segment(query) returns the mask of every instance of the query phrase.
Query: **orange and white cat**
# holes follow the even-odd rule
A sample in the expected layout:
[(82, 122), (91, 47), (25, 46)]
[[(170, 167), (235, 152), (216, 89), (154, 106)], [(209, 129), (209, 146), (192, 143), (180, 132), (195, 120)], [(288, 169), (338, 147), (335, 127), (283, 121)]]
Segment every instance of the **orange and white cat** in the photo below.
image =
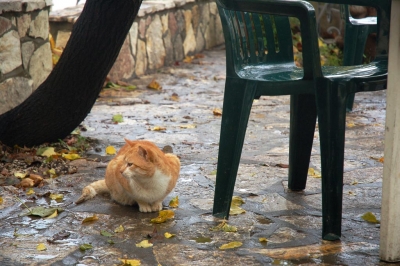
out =
[(133, 141), (125, 139), (126, 143), (109, 163), (106, 170), (105, 179), (94, 182), (83, 189), (81, 197), (75, 202), (78, 204), (94, 197), (96, 194), (108, 192), (113, 200), (124, 205), (131, 205), (138, 203), (140, 212), (150, 212), (162, 210), (162, 202), (175, 186), (180, 172), (180, 159), (175, 155), (161, 151), (154, 143), (148, 141), (140, 140)]

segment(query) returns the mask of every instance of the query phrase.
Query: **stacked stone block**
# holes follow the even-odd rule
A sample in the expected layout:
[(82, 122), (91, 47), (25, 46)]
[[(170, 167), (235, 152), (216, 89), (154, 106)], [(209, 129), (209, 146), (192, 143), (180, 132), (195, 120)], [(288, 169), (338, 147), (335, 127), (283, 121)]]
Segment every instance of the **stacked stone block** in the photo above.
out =
[[(224, 41), (221, 24), (216, 4), (213, 0), (164, 0), (162, 1), (144, 1), (124, 43), (117, 59), (109, 74), (111, 80), (127, 80), (153, 72), (162, 67), (183, 60), (186, 56), (190, 56), (223, 43)], [(80, 15), (83, 5), (50, 13), (50, 31), (55, 39), (57, 47), (63, 48), (68, 40), (72, 26)]]
[(0, 114), (6, 112), (22, 102), (43, 82), (51, 71), (52, 65), (51, 51), (49, 41), (49, 25), (48, 20), (50, 7), (52, 3), (51, 0), (20, 0), (8, 1), (0, 0)]

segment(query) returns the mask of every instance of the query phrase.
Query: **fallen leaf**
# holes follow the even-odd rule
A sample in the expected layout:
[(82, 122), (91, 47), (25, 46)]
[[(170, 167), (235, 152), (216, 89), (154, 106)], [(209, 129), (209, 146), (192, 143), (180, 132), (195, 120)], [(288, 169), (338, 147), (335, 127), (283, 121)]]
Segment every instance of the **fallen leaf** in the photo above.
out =
[(233, 196), (232, 199), (231, 203), (230, 210), (229, 214), (232, 215), (236, 215), (241, 214), (246, 212), (245, 210), (239, 207), (240, 206), (244, 203), (244, 201), (241, 197), (235, 196)]
[(82, 224), (84, 223), (96, 221), (98, 220), (98, 218), (95, 213), (93, 216), (86, 217), (82, 222)]
[(37, 251), (43, 251), (47, 250), (47, 248), (45, 244), (43, 243), (39, 243), (36, 248)]
[(148, 248), (153, 246), (154, 245), (147, 240), (144, 240), (140, 242), (141, 243), (136, 244), (136, 247), (144, 248)]
[(22, 179), (26, 177), (27, 175), (27, 173), (17, 172), (16, 173), (15, 171), (14, 176)]
[(55, 148), (53, 147), (49, 147), (41, 154), (39, 155), (43, 156), (50, 157), (54, 155), (58, 155), (59, 154), (55, 152)]
[(177, 195), (175, 198), (174, 196), (174, 198), (170, 200), (169, 205), (169, 207), (176, 208), (179, 206), (179, 199)]
[(228, 224), (225, 220), (221, 222), (221, 223), (214, 227), (210, 228), (211, 231), (216, 231), (233, 232), (237, 232), (237, 227), (229, 225)]
[(284, 164), (281, 163), (279, 164), (274, 165), (281, 168), (289, 168), (289, 165), (288, 164)]
[(54, 235), (53, 236), (51, 239), (47, 239), (47, 242), (52, 243), (56, 243), (56, 241), (61, 240), (68, 238), (71, 234), (71, 233), (65, 230), (63, 230), (58, 233)]
[(170, 98), (172, 101), (179, 101), (179, 97), (178, 94), (175, 93), (174, 92)]
[(29, 191), (26, 192), (26, 195), (30, 195), (35, 194), (35, 191), (31, 188), (27, 190)]
[(356, 125), (352, 122), (348, 122), (347, 124), (346, 122), (346, 126), (349, 128), (351, 128), (355, 126)]
[(311, 177), (317, 178), (321, 178), (321, 173), (313, 168), (309, 168), (308, 171), (308, 175)]
[(222, 114), (222, 110), (219, 108), (214, 108), (213, 110), (213, 114), (216, 116), (221, 116)]
[(226, 243), (228, 244), (223, 244), (223, 245), (218, 248), (222, 250), (223, 250), (236, 248), (242, 246), (242, 243), (241, 242), (233, 241), (235, 242)]
[(107, 237), (111, 237), (114, 235), (109, 232), (105, 230), (101, 230), (100, 233), (102, 235)]
[(166, 127), (160, 126), (156, 126), (154, 127), (152, 127), (154, 128), (150, 130), (154, 131), (162, 131), (166, 130)]
[(57, 200), (62, 200), (64, 196), (63, 194), (55, 194), (51, 193), (49, 197), (50, 199)]
[(158, 82), (154, 79), (150, 82), (151, 83), (147, 85), (147, 88), (157, 90), (162, 90), (162, 88)]
[(79, 248), (81, 251), (85, 251), (93, 248), (94, 247), (90, 244), (83, 244), (79, 246)]
[(200, 58), (204, 58), (205, 57), (204, 54), (198, 53), (200, 54), (196, 54), (193, 56), (197, 59)]
[(190, 124), (186, 124), (184, 125), (180, 125), (180, 128), (187, 129), (192, 129), (198, 127), (196, 125)]
[(380, 158), (374, 157), (369, 157), (372, 159), (377, 161), (381, 163), (384, 163), (384, 157), (378, 157)]
[(372, 212), (367, 212), (365, 213), (360, 217), (364, 220), (370, 223), (380, 223), (380, 222)]
[(55, 210), (54, 213), (47, 217), (46, 218), (46, 219), (50, 219), (55, 218), (59, 215), (58, 214), (57, 210)]
[(113, 115), (112, 121), (115, 123), (120, 123), (124, 121), (123, 118), (124, 117), (120, 114), (115, 114), (117, 115)]
[(29, 178), (26, 178), (24, 179), (20, 182), (18, 186), (25, 188), (29, 187), (33, 187), (35, 184), (34, 180), (33, 180)]
[(150, 220), (151, 223), (155, 223), (157, 224), (166, 222), (166, 221), (174, 218), (174, 211), (170, 210), (163, 210), (159, 211), (159, 216)]
[(30, 208), (26, 210), (23, 211), (20, 215), (20, 216), (29, 215), (38, 216), (43, 218), (49, 216), (55, 212), (55, 210), (57, 210), (59, 214), (60, 213), (64, 210), (60, 208), (48, 208), (40, 206), (38, 206), (36, 207)]
[(231, 215), (236, 215), (241, 214), (246, 212), (246, 211), (238, 206), (234, 205), (231, 205), (229, 213)]
[(73, 160), (75, 160), (81, 158), (79, 154), (62, 154), (62, 157), (72, 161)]
[(108, 155), (112, 155), (116, 154), (116, 150), (114, 146), (107, 146), (105, 152), (106, 150), (106, 154)]
[(175, 234), (171, 234), (167, 232), (164, 233), (165, 238), (169, 239), (170, 238), (175, 236)]
[(267, 238), (261, 237), (263, 238), (259, 238), (259, 242), (263, 242), (261, 243), (266, 242), (267, 242)]
[(183, 62), (187, 63), (191, 63), (194, 58), (194, 56), (185, 56), (185, 59), (184, 57)]
[(48, 174), (49, 174), (51, 178), (53, 178), (57, 177), (57, 176), (56, 172), (54, 168), (50, 168), (52, 169), (48, 170)]
[(3, 199), (0, 195), (0, 204), (3, 204)]
[(120, 233), (124, 231), (124, 227), (121, 225), (120, 225), (113, 231), (116, 233)]
[(140, 266), (141, 264), (140, 260), (132, 259), (118, 259), (124, 264), (121, 266)]
[(29, 177), (30, 180), (31, 178), (34, 182), (34, 186), (37, 186), (41, 181), (42, 183), (43, 179), (40, 175), (34, 174), (30, 174)]

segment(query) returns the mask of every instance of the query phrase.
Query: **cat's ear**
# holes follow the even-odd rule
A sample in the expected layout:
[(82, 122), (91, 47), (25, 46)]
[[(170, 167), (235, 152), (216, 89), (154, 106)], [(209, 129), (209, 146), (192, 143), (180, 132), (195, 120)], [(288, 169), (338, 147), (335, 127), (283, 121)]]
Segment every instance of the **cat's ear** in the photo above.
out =
[(124, 139), (125, 141), (128, 145), (133, 146), (134, 142), (125, 138)]
[(146, 150), (141, 146), (138, 146), (138, 154), (146, 160), (147, 160), (147, 156), (148, 154)]

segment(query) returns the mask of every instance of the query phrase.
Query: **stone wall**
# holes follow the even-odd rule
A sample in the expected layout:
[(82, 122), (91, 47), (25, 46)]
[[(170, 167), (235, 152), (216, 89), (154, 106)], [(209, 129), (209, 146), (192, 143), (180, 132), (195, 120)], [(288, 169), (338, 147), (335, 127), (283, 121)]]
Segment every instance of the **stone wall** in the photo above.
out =
[[(224, 42), (221, 24), (216, 4), (213, 0), (163, 0), (161, 1), (144, 1), (123, 45), (119, 56), (109, 74), (111, 80), (127, 80), (153, 72), (163, 66), (172, 64), (183, 59)], [(50, 31), (56, 41), (56, 47), (64, 48), (68, 40), (73, 24), (80, 15), (83, 5), (50, 13)]]
[(49, 41), (49, 25), (48, 20), (51, 3), (51, 0), (16, 0), (10, 1), (0, 0), (0, 114), (6, 112), (22, 102), (43, 82), (50, 72), (52, 68), (52, 59)]

